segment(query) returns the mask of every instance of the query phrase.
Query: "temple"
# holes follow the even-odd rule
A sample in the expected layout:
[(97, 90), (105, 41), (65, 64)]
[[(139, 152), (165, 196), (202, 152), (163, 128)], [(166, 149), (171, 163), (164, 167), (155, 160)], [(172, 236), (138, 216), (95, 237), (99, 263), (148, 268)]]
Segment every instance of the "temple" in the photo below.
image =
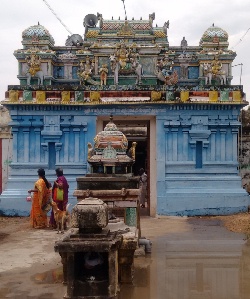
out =
[[(238, 135), (240, 124), (238, 120), (241, 109), (248, 104), (241, 85), (232, 85), (232, 63), (237, 54), (229, 49), (228, 32), (214, 25), (201, 32), (199, 45), (190, 46), (185, 38), (181, 36), (179, 45), (170, 45), (168, 40), (169, 28), (169, 20), (160, 26), (154, 25), (155, 13), (149, 14), (148, 20), (105, 20), (101, 13), (87, 15), (84, 19), (84, 34), (73, 34), (66, 39), (65, 46), (56, 46), (53, 38), (47, 29), (40, 24), (31, 26), (22, 32), (22, 48), (13, 52), (18, 62), (18, 77), (21, 85), (9, 85), (2, 103), (10, 112), (13, 140), (11, 169), (6, 187), (0, 197), (0, 213), (7, 215), (29, 215), (30, 203), (25, 201), (26, 194), (37, 178), (37, 168), (44, 167), (47, 178), (52, 182), (55, 178), (55, 167), (62, 167), (70, 185), (70, 201), (74, 204), (77, 200), (72, 196), (76, 186), (76, 178), (84, 176), (92, 171), (87, 163), (89, 150), (88, 145), (93, 140), (97, 133), (103, 131), (112, 115), (117, 128), (126, 135), (129, 149), (136, 158), (129, 172), (137, 176), (140, 168), (144, 168), (148, 176), (147, 205), (143, 213), (150, 215), (213, 215), (247, 211), (250, 200), (242, 186), (238, 170)], [(93, 163), (93, 168), (104, 172), (110, 169)], [(106, 152), (111, 153), (114, 145), (109, 144)]]

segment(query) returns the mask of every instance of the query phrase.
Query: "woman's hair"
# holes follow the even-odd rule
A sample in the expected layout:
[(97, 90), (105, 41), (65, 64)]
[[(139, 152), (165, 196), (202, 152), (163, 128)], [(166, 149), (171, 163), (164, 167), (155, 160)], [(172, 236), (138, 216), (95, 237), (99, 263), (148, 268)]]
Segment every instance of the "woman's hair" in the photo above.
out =
[(47, 188), (49, 189), (51, 186), (51, 185), (48, 181), (45, 176), (45, 170), (43, 168), (39, 168), (41, 169), (37, 169), (39, 170), (37, 171), (40, 178), (41, 177), (44, 181), (45, 183)]
[(56, 168), (56, 171), (55, 169), (57, 176), (63, 176), (63, 169), (61, 168)]

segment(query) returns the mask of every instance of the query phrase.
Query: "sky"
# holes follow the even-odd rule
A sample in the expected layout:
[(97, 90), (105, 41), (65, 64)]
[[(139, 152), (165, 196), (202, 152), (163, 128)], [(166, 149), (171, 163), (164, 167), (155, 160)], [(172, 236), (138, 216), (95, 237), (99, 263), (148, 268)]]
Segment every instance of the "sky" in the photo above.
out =
[[(229, 49), (236, 51), (237, 55), (233, 64), (234, 66), (232, 71), (233, 79), (232, 84), (242, 84), (244, 92), (246, 93), (246, 100), (250, 102), (250, 6), (250, 0), (202, 0), (194, 0), (190, 1), (182, 0), (169, 1), (157, 0), (152, 1), (144, 0), (112, 0), (105, 1), (83, 0), (1, 0), (0, 21), (0, 36), (1, 40), (0, 53), (1, 72), (0, 73), (0, 101), (4, 99), (8, 85), (20, 84), (17, 78), (18, 68), (17, 61), (13, 54), (15, 50), (22, 49), (22, 32), (30, 26), (35, 25), (39, 23), (49, 30), (55, 41), (55, 45), (64, 46), (68, 36), (72, 34), (84, 35), (83, 19), (88, 14), (102, 14), (104, 19), (112, 19), (125, 18), (124, 3), (128, 20), (141, 18), (147, 20), (149, 19), (149, 14), (155, 12), (155, 19), (153, 25), (163, 26), (165, 22), (169, 20), (168, 38), (170, 46), (179, 46), (184, 35), (189, 46), (197, 46), (205, 30), (213, 24), (227, 31), (229, 36)], [(57, 17), (51, 12), (46, 3), (53, 9)], [(58, 17), (65, 26), (56, 18)], [(243, 64), (242, 67), (238, 64)]]

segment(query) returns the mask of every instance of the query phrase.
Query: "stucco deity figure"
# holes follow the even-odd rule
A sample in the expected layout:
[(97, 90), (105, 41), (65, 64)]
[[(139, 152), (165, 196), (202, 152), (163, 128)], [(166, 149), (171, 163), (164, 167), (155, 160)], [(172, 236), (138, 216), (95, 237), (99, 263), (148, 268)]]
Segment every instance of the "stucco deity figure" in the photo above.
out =
[(79, 70), (78, 68), (77, 74), (80, 79), (80, 83), (81, 85), (84, 84), (84, 81), (88, 81), (92, 76), (92, 72), (94, 68), (94, 64), (90, 61), (89, 57), (86, 57), (86, 61), (81, 61), (79, 65)]
[(155, 21), (155, 13), (154, 12), (151, 14), (149, 14), (149, 23), (152, 27), (153, 23), (154, 19)]
[(139, 61), (138, 59), (131, 58), (130, 60), (132, 64), (132, 67), (136, 75), (136, 80), (135, 84), (141, 84), (142, 82), (143, 70), (142, 66)]
[(131, 148), (128, 150), (128, 156), (130, 157), (135, 161), (136, 154), (135, 150), (136, 152), (136, 147), (137, 143), (136, 142), (132, 142)]
[(99, 69), (100, 77), (101, 85), (106, 85), (107, 82), (108, 68), (106, 64), (103, 64), (101, 68)]
[[(220, 68), (222, 68), (222, 63), (217, 60), (216, 59), (211, 63), (204, 63), (202, 67), (203, 67), (203, 74), (205, 78), (205, 85), (210, 84), (212, 84), (212, 79), (219, 79), (221, 85), (226, 84), (227, 82), (226, 72)], [(214, 64), (211, 64), (213, 63), (214, 61)]]
[(41, 70), (40, 65), (41, 67), (41, 59), (38, 55), (34, 54), (30, 55), (32, 56), (28, 56), (27, 55), (26, 60), (28, 67), (28, 72), (33, 76), (35, 76), (36, 73)]
[(89, 141), (87, 145), (88, 147), (88, 159), (90, 159), (95, 153), (95, 152), (91, 143)]
[(127, 63), (129, 62), (130, 50), (126, 49), (126, 45), (122, 43), (119, 49), (116, 50), (115, 56), (117, 57), (119, 64), (121, 68), (122, 69), (128, 68), (127, 67)]
[(168, 53), (166, 53), (164, 58), (163, 58), (156, 60), (155, 69), (155, 73), (158, 79), (159, 80), (163, 82), (167, 85), (173, 85), (177, 83), (178, 81), (178, 74), (176, 70), (173, 71), (173, 65), (174, 63), (172, 59), (170, 57), (169, 59)]
[(187, 40), (185, 38), (184, 36), (181, 42), (181, 47), (184, 52), (187, 48), (188, 44), (187, 45)]
[(168, 21), (164, 23), (163, 27), (163, 31), (166, 35), (167, 36), (168, 35), (167, 31), (169, 28), (169, 19)]
[(164, 58), (163, 58), (159, 60), (158, 59), (157, 66), (158, 70), (160, 70), (163, 74), (165, 77), (171, 75), (172, 73), (172, 67), (174, 63), (173, 60), (170, 59), (168, 55), (169, 54), (165, 54)]
[(215, 75), (219, 74), (222, 68), (222, 63), (218, 60), (218, 56), (215, 56), (214, 59), (211, 64), (212, 70), (213, 75)]
[(114, 73), (114, 84), (117, 85), (119, 80), (119, 64), (115, 55), (116, 54), (111, 54), (109, 58), (110, 62), (111, 71)]
[(41, 57), (35, 54), (33, 54), (31, 55), (26, 57), (25, 61), (26, 60), (28, 67), (26, 75), (27, 77), (27, 85), (31, 85), (30, 84), (31, 77), (37, 77), (38, 79), (38, 85), (43, 84), (43, 73), (41, 69)]

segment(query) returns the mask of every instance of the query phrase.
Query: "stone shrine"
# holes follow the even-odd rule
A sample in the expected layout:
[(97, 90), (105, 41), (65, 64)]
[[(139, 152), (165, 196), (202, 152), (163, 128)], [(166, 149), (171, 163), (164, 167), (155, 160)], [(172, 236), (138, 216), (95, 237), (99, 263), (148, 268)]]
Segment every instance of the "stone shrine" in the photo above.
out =
[(131, 148), (128, 151), (128, 142), (126, 136), (118, 130), (111, 115), (110, 121), (105, 127), (103, 131), (99, 132), (94, 139), (94, 147), (89, 142), (88, 158), (88, 162), (90, 165), (90, 173), (87, 173), (86, 176), (76, 178), (77, 182), (77, 188), (74, 192), (73, 195), (77, 197), (78, 202), (90, 197), (97, 197), (107, 203), (109, 208), (109, 218), (115, 218), (114, 209), (123, 210), (123, 221), (129, 226), (135, 226), (138, 230), (138, 234), (140, 238), (140, 228), (139, 197), (139, 177), (134, 177), (132, 170), (132, 166), (135, 162), (136, 158), (136, 145), (134, 141)]

